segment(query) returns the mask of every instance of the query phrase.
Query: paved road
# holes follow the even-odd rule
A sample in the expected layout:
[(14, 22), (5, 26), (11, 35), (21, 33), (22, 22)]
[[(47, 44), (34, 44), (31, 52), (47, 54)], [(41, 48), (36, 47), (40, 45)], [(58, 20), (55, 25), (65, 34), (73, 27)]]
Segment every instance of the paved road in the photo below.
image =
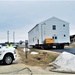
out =
[(67, 48), (63, 49), (53, 49), (51, 50), (57, 52), (61, 52), (61, 53), (65, 51), (68, 52), (73, 53), (71, 54), (75, 54), (75, 48)]

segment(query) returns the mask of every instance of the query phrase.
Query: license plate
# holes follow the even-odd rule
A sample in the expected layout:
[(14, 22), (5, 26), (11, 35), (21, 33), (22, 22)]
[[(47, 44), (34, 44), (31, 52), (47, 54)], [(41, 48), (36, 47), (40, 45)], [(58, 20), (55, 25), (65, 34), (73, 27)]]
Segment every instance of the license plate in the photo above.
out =
[(56, 48), (56, 46), (53, 46), (53, 48)]

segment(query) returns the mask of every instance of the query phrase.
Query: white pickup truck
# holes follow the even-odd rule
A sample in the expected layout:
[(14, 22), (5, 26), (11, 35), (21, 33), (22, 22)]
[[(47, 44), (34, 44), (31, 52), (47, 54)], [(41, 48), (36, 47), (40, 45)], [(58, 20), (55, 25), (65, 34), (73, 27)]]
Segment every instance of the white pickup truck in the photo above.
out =
[(0, 62), (1, 62), (8, 65), (12, 63), (13, 61), (13, 59), (14, 61), (17, 55), (16, 54), (16, 49), (12, 47), (2, 46), (0, 44)]

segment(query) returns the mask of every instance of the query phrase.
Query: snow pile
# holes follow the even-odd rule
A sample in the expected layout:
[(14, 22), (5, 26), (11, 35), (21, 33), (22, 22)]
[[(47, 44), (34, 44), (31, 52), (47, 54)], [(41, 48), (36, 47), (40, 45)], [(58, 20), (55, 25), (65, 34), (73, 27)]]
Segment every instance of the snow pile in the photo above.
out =
[(52, 69), (52, 71), (64, 72), (68, 72), (75, 73), (75, 55), (67, 52), (62, 52), (64, 53), (60, 54), (54, 62), (52, 62), (52, 64), (55, 69)]
[(23, 48), (23, 51), (26, 52), (26, 51), (30, 51), (31, 50), (27, 48)]
[(40, 54), (37, 52), (31, 52), (31, 54)]

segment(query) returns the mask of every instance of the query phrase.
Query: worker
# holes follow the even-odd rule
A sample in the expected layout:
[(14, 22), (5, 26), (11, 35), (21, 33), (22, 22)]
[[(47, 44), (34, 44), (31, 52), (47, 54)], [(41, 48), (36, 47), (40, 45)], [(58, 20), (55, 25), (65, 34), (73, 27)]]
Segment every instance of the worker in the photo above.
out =
[(12, 44), (9, 44), (9, 47), (13, 47)]
[(6, 44), (7, 47), (9, 47), (9, 44)]
[(7, 47), (13, 47), (12, 44), (6, 44)]

